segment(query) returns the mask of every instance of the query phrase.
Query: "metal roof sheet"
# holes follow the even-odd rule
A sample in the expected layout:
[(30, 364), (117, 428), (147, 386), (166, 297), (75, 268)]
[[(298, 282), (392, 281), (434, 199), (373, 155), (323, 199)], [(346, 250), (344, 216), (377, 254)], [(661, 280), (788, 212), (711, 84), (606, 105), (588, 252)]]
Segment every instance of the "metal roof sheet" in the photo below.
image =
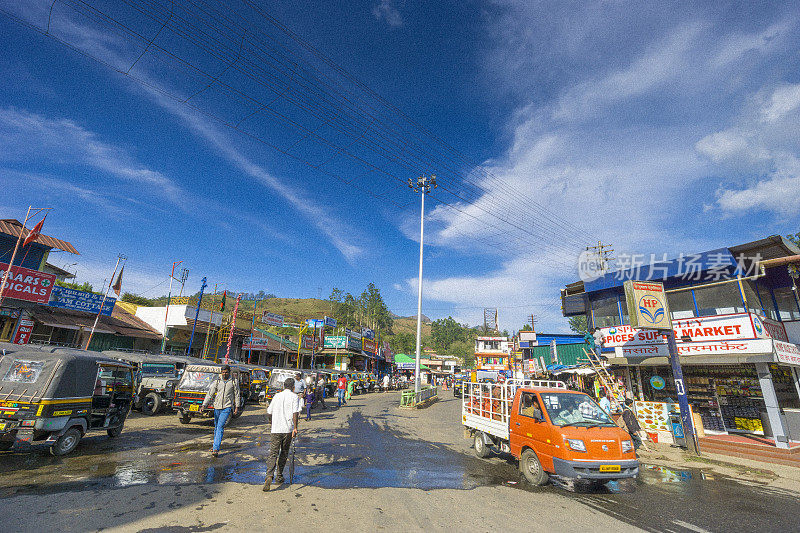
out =
[[(29, 228), (22, 229), (22, 223), (15, 219), (0, 219), (0, 232), (18, 238), (22, 232), (22, 238), (26, 238), (30, 232)], [(41, 244), (52, 248), (56, 248), (74, 254), (81, 255), (72, 244), (66, 241), (42, 234), (40, 234), (36, 241)]]

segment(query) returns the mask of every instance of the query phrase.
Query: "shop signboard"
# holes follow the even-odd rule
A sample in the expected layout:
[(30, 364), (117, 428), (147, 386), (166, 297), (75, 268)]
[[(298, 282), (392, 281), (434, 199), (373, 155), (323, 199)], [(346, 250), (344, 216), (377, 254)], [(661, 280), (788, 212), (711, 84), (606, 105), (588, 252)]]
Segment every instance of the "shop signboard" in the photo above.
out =
[(753, 315), (754, 326), (755, 326), (757, 332), (761, 323), (768, 334), (768, 336), (779, 341), (785, 342), (789, 342), (789, 341), (785, 327), (783, 323), (765, 318), (757, 315)]
[[(50, 298), (51, 292), (56, 280), (54, 275), (21, 267), (13, 266), (10, 270), (4, 293), (5, 297), (33, 302), (47, 305)], [(0, 279), (4, 276), (9, 267), (8, 263), (0, 263)]]
[(398, 370), (414, 370), (415, 368), (415, 361), (411, 361), (413, 362), (406, 362), (396, 363)]
[[(704, 355), (768, 354), (772, 353), (772, 339), (750, 339), (744, 340), (681, 343), (677, 344), (678, 353), (682, 357)], [(615, 347), (615, 353), (617, 357), (634, 358), (641, 357), (668, 357), (669, 353), (666, 343), (656, 345), (624, 346)]]
[(375, 355), (377, 352), (377, 346), (375, 341), (368, 338), (362, 338), (362, 351)]
[(251, 342), (245, 342), (242, 347), (242, 349), (263, 350), (269, 349), (268, 348), (269, 339), (265, 338), (257, 337), (253, 337)]
[(347, 345), (347, 336), (325, 336), (323, 346), (325, 348), (340, 348), (344, 349)]
[(26, 318), (22, 318), (19, 322), (18, 328), (13, 341), (14, 344), (28, 344), (30, 340), (30, 337), (34, 327), (34, 321), (30, 319)]
[(47, 306), (76, 310), (96, 314), (100, 311), (102, 303), (102, 315), (107, 316), (111, 316), (116, 302), (116, 298), (106, 298), (103, 304), (103, 295), (59, 286), (55, 286), (52, 290), (50, 300)]
[(775, 357), (778, 363), (800, 366), (800, 347), (796, 344), (775, 340), (773, 340)]
[(325, 316), (324, 319), (324, 325), (327, 327), (331, 327), (335, 328), (337, 325), (337, 320), (334, 318)]
[(262, 323), (269, 325), (282, 327), (284, 324), (284, 316), (265, 311), (263, 314)]
[(302, 335), (302, 349), (307, 349), (311, 350), (317, 348), (317, 338), (313, 335)]
[[(677, 342), (697, 342), (767, 338), (764, 328), (756, 315), (743, 313), (736, 314), (673, 320), (672, 323)], [(613, 327), (601, 328), (604, 346), (610, 347), (640, 346), (645, 345), (666, 344), (666, 339), (659, 331), (635, 329), (628, 325), (622, 325)], [(692, 341), (684, 341), (687, 337)]]
[(347, 348), (354, 351), (361, 351), (362, 343), (362, 339), (352, 336), (347, 336)]
[(364, 338), (374, 340), (375, 336), (375, 332), (372, 330), (368, 328), (364, 327), (361, 328), (362, 338)]
[(668, 330), (672, 329), (671, 316), (663, 284), (658, 282), (645, 282), (629, 280), (624, 282), (624, 287), (627, 305), (630, 315), (631, 326), (635, 328), (662, 330)]
[(357, 331), (352, 330), (348, 328), (345, 331), (346, 336), (358, 339), (362, 339), (362, 333)]

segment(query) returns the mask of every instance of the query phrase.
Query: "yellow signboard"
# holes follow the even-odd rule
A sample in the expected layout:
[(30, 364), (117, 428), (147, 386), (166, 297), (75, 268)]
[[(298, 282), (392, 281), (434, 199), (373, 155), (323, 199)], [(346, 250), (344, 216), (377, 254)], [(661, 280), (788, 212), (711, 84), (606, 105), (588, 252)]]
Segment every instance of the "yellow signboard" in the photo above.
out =
[(628, 280), (624, 284), (627, 306), (630, 318), (630, 326), (639, 329), (672, 330), (671, 318), (665, 290), (662, 282), (647, 282)]

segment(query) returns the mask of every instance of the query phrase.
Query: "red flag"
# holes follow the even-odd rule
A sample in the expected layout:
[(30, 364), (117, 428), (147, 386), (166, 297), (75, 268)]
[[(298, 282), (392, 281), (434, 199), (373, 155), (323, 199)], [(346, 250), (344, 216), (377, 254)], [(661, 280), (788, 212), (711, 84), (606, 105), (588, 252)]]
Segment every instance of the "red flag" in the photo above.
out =
[(124, 264), (120, 270), (120, 271), (116, 281), (112, 287), (112, 288), (117, 296), (119, 297), (121, 290), (121, 286), (123, 273), (124, 269)]
[(34, 228), (30, 231), (28, 236), (25, 239), (23, 243), (23, 247), (26, 246), (32, 242), (36, 241), (40, 235), (44, 220), (45, 220), (47, 215), (40, 221), (36, 224)]

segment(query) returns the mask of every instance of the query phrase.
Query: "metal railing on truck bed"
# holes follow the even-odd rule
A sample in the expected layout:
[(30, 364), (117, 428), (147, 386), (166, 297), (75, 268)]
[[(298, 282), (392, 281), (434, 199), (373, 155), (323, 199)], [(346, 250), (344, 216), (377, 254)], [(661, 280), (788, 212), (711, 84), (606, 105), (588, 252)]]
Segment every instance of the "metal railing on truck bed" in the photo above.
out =
[(466, 427), (478, 430), (503, 439), (508, 439), (509, 433), (509, 419), (515, 394), (518, 388), (557, 388), (566, 389), (566, 385), (559, 381), (533, 380), (510, 380), (504, 383), (487, 383), (465, 382), (462, 400), (462, 421)]

